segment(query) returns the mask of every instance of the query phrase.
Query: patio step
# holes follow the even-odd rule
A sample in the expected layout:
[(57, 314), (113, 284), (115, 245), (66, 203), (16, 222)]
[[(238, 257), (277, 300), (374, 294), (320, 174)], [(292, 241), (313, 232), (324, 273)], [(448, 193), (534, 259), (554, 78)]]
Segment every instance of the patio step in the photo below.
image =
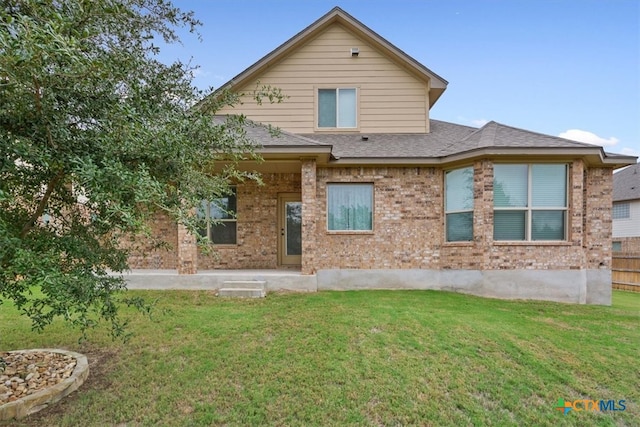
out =
[(262, 298), (266, 296), (266, 281), (254, 281), (250, 280), (248, 281), (224, 281), (223, 283), (224, 287), (218, 290), (218, 297), (241, 298)]

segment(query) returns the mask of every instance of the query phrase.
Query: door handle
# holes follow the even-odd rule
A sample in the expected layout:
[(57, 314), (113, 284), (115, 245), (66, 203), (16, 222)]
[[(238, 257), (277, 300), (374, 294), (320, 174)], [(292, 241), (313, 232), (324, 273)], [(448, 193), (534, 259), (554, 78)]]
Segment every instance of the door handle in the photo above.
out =
[(285, 229), (283, 228), (281, 228), (281, 236), (285, 236)]

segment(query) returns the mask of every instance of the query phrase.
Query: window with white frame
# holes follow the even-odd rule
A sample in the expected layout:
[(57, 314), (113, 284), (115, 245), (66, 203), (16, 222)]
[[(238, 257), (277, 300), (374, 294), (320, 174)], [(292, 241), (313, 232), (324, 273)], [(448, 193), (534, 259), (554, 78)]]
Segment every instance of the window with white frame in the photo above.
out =
[(207, 227), (200, 230), (201, 235), (208, 238), (211, 243), (220, 245), (231, 244), (236, 244), (237, 240), (237, 223), (236, 219), (237, 199), (236, 187), (232, 187), (230, 194), (208, 201), (203, 201), (198, 211), (198, 216), (205, 221)]
[(445, 173), (445, 212), (446, 234), (446, 241), (450, 242), (463, 241), (473, 241), (473, 220), (474, 198), (473, 186), (474, 180), (473, 173), (473, 167), (466, 167), (460, 169), (450, 170)]
[(373, 231), (373, 184), (369, 183), (345, 184), (327, 184), (327, 229), (330, 231)]
[(357, 92), (355, 88), (333, 88), (331, 89), (318, 89), (318, 128), (357, 128)]
[(494, 169), (494, 240), (522, 241), (561, 240), (566, 240), (567, 202), (567, 164), (495, 164)]
[(629, 219), (630, 217), (630, 203), (626, 202), (628, 203), (614, 203), (613, 206), (612, 215), (614, 220), (619, 219)]

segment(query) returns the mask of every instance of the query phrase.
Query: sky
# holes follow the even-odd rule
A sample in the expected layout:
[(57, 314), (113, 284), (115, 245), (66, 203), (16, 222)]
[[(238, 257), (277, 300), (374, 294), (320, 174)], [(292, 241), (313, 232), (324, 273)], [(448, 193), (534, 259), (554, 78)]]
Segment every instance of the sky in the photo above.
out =
[(604, 146), (607, 152), (640, 156), (640, 0), (332, 0), (174, 0), (174, 4), (184, 10), (192, 10), (203, 24), (199, 29), (201, 39), (184, 32), (181, 45), (164, 46), (160, 59), (167, 61), (177, 59), (199, 65), (194, 82), (200, 88), (219, 87), (335, 7), (340, 7), (396, 46), (449, 82), (448, 88), (431, 110), (431, 119), (479, 127), (492, 120), (506, 125)]

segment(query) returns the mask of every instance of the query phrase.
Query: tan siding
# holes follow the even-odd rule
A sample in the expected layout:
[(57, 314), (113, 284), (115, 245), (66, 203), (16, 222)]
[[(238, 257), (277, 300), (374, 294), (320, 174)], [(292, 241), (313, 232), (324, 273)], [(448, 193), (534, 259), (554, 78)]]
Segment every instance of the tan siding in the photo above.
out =
[[(250, 95), (255, 88), (255, 81), (238, 90), (247, 94), (242, 105), (221, 110), (220, 113), (243, 113), (253, 120), (273, 124), (285, 130), (297, 133), (315, 133), (315, 92), (318, 87), (357, 87), (359, 92), (358, 117), (359, 130), (364, 133), (403, 132), (426, 132), (428, 120), (427, 86), (425, 82), (417, 78), (373, 48), (363, 40), (356, 37), (341, 26), (336, 24), (298, 50), (264, 72), (258, 79), (261, 85), (266, 84), (278, 87), (289, 97), (284, 103), (275, 105), (271, 104), (256, 105)], [(360, 49), (359, 57), (351, 57), (350, 50), (353, 46)]]

